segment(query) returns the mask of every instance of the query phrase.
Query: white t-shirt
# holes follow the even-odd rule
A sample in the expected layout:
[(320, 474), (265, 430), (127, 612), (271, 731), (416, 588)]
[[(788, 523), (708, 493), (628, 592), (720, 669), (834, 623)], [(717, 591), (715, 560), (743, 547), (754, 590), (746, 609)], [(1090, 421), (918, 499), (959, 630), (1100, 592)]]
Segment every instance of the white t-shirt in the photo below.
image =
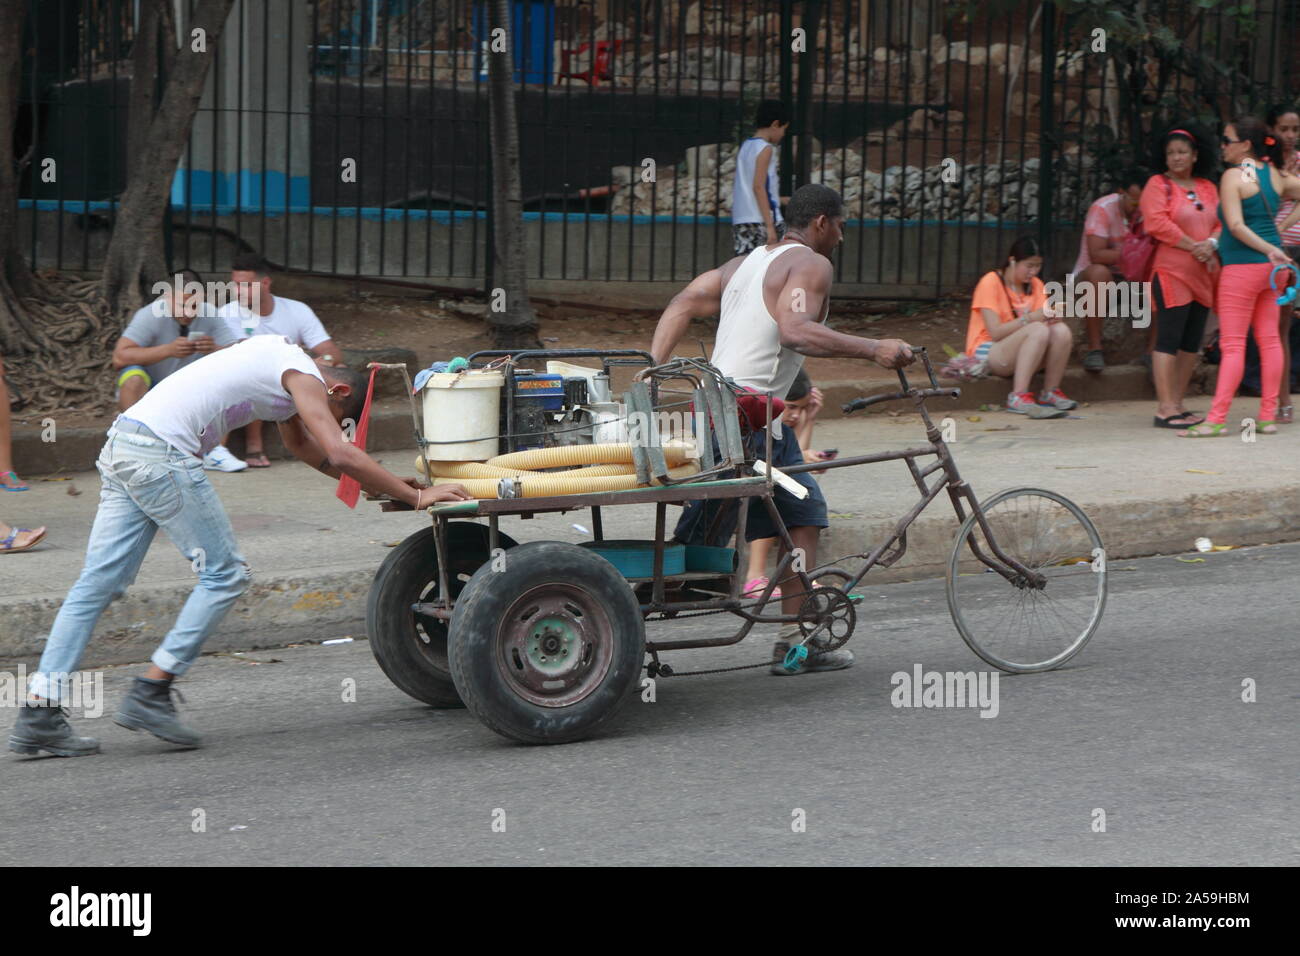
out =
[(281, 336), (258, 335), (216, 352), (168, 376), (127, 411), (124, 416), (146, 425), (155, 435), (177, 448), (197, 456), (206, 454), (220, 443), (227, 432), (258, 420), (282, 422), (296, 414), (295, 402), (282, 385), (282, 375), (291, 368), (324, 380), (314, 361), (297, 346)]
[(780, 210), (778, 176), (778, 152), (772, 144), (760, 137), (752, 137), (742, 143), (736, 161), (731, 217), (733, 224), (760, 223), (764, 221), (753, 191), (753, 183), (756, 161), (765, 149), (772, 149), (767, 174), (766, 185), (767, 201), (771, 211), (774, 224), (783, 223), (783, 218)]
[(220, 309), (218, 314), (227, 320), (237, 338), (242, 339), (257, 335), (275, 335), (282, 336), (310, 350), (315, 348), (330, 338), (319, 319), (310, 307), (300, 301), (273, 295), (273, 310), (268, 316), (258, 316), (237, 301), (229, 302)]

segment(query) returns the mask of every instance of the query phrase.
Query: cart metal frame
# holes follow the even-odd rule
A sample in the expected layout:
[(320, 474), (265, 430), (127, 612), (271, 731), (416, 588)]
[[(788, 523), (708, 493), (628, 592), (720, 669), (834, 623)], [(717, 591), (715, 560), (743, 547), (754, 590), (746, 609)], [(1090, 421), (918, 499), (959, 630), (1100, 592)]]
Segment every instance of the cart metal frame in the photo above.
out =
[[(529, 519), (537, 515), (591, 509), (594, 540), (604, 540), (601, 508), (621, 505), (655, 504), (654, 574), (648, 579), (633, 579), (644, 620), (667, 620), (682, 612), (725, 611), (744, 619), (738, 630), (728, 636), (646, 641), (646, 653), (656, 657), (662, 651), (731, 645), (743, 640), (755, 624), (808, 622), (800, 615), (764, 611), (780, 581), (797, 578), (805, 594), (812, 593), (816, 579), (829, 576), (844, 581), (841, 591), (851, 591), (874, 567), (892, 567), (907, 551), (907, 528), (946, 489), (960, 524), (973, 514), (992, 555), (970, 535), (968, 543), (976, 559), (1018, 588), (1043, 589), (1047, 579), (1000, 549), (975, 493), (961, 476), (939, 428), (932, 422), (925, 403), (929, 398), (960, 396), (959, 387), (940, 387), (925, 349), (916, 349), (929, 380), (929, 387), (912, 387), (902, 369), (897, 369), (900, 390), (857, 399), (842, 406), (845, 414), (888, 401), (911, 400), (925, 425), (926, 445), (783, 468), (786, 474), (904, 460), (919, 492), (919, 500), (896, 524), (888, 538), (870, 550), (843, 556), (809, 570), (795, 567), (796, 549), (774, 500), (774, 476), (747, 476), (753, 460), (737, 460), (732, 431), (736, 426), (734, 395), (725, 387), (718, 392), (732, 400), (715, 406), (712, 393), (705, 396), (713, 419), (720, 427), (721, 458), (713, 462), (710, 448), (706, 453), (710, 466), (701, 474), (657, 487), (534, 498), (492, 499), (444, 503), (429, 507), (437, 548), (439, 581), (438, 600), (412, 605), (413, 613), (450, 621), (454, 606), (448, 579), (447, 525), (451, 520), (487, 517), (490, 552), (498, 548), (499, 520), (503, 515)], [(713, 572), (663, 573), (668, 507), (698, 500), (759, 499), (778, 530), (784, 551), (765, 591), (757, 598), (741, 599), (746, 553), (745, 530), (748, 507), (740, 507), (734, 537), (738, 568), (729, 575)], [(684, 378), (696, 381), (696, 400), (702, 397), (711, 367), (701, 361), (678, 359), (666, 364), (639, 369), (634, 385), (649, 381), (654, 401), (662, 381)], [(651, 361), (646, 353), (628, 349), (615, 352), (569, 349), (515, 353), (515, 360), (552, 358), (599, 357), (611, 364), (638, 364)], [(661, 451), (656, 462), (637, 461), (638, 470), (661, 471), (668, 483)], [(667, 585), (678, 585), (693, 596), (691, 600), (668, 600)], [(729, 578), (726, 594), (695, 589)], [(767, 461), (771, 456), (771, 402), (765, 422)], [(411, 510), (406, 504), (381, 498), (384, 511)], [(864, 565), (855, 574), (840, 567), (839, 563), (861, 559)], [(471, 358), (506, 356), (505, 352), (479, 352)], [(920, 467), (917, 460), (931, 456), (936, 460)], [(702, 439), (702, 452), (711, 443)]]

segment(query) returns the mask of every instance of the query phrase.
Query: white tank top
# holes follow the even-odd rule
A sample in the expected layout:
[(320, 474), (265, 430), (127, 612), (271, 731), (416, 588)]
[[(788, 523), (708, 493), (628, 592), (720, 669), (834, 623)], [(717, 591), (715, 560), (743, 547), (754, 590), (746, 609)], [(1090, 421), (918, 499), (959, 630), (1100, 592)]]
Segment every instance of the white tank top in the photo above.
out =
[[(724, 375), (745, 386), (783, 398), (788, 391), (804, 361), (803, 355), (781, 345), (779, 329), (764, 300), (763, 285), (768, 266), (779, 256), (797, 245), (787, 244), (770, 248), (761, 245), (748, 254), (723, 290), (719, 326), (711, 361)], [(779, 419), (774, 421), (773, 435), (780, 437)]]
[(759, 137), (752, 137), (742, 143), (736, 159), (732, 204), (732, 224), (760, 223), (764, 221), (754, 195), (753, 186), (756, 159), (765, 148), (772, 147), (772, 153), (768, 168), (766, 186), (767, 200), (775, 225), (783, 221), (780, 209), (777, 166), (779, 153), (769, 142)]

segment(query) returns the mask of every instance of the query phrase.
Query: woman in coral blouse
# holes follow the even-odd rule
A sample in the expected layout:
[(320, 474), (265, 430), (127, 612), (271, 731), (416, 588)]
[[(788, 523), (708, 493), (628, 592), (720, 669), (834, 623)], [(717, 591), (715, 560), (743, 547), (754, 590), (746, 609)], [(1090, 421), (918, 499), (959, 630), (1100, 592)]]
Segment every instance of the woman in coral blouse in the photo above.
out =
[(1211, 177), (1215, 161), (1214, 148), (1188, 129), (1180, 127), (1166, 132), (1159, 142), (1157, 167), (1166, 171), (1150, 178), (1143, 190), (1140, 207), (1146, 232), (1158, 241), (1151, 280), (1156, 328), (1156, 344), (1151, 360), (1158, 401), (1154, 426), (1184, 430), (1205, 420), (1184, 407), (1185, 394), (1198, 360), (1208, 312), (1213, 307), (1219, 262), (1217, 256), (1220, 227), (1218, 217), (1219, 193)]

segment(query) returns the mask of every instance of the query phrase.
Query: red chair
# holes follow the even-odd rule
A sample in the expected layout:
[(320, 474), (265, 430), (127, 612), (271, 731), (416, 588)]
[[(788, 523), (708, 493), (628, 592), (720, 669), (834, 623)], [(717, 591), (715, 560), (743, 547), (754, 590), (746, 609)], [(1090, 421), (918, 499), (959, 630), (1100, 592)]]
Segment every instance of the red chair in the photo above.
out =
[(592, 68), (583, 72), (570, 72), (570, 65), (572, 58), (584, 54), (591, 49), (592, 43), (585, 43), (577, 48), (569, 48), (561, 51), (561, 63), (560, 78), (571, 78), (583, 80), (593, 87), (599, 85), (601, 80), (610, 81), (612, 77), (610, 70), (611, 59), (621, 51), (625, 41), (621, 40), (599, 41), (595, 44), (595, 53)]

